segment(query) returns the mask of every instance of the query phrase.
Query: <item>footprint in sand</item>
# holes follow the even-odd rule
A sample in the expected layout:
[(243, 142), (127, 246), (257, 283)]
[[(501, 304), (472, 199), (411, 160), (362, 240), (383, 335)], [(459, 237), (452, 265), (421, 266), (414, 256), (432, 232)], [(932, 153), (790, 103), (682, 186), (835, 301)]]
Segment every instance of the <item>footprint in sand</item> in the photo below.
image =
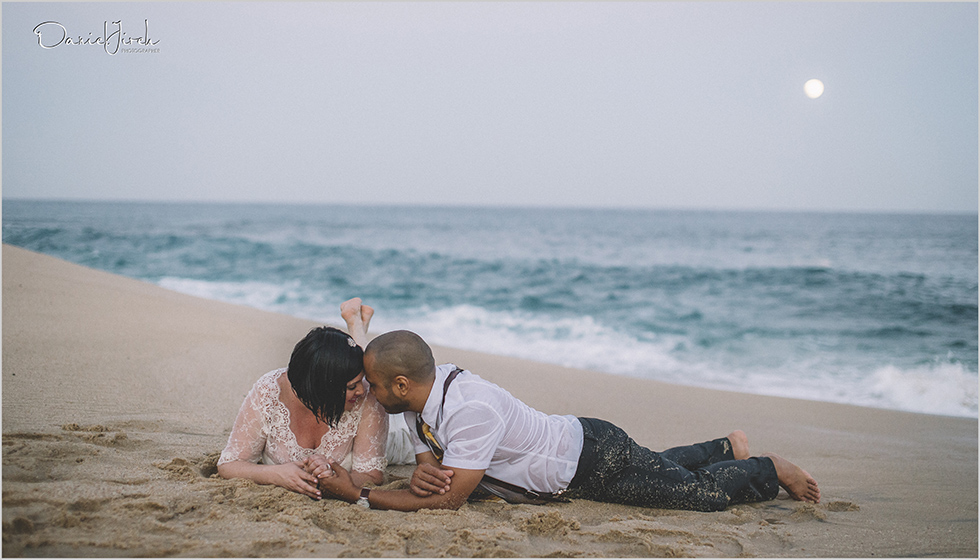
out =
[(860, 506), (849, 501), (833, 501), (826, 504), (826, 510), (833, 512), (860, 511)]

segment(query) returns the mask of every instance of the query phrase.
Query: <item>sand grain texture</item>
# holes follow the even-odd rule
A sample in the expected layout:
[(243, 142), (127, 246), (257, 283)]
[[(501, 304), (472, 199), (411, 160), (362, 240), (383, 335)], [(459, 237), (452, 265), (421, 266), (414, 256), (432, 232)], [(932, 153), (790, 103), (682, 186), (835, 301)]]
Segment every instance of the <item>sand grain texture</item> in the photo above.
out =
[[(541, 411), (601, 417), (623, 426), (636, 440), (655, 449), (717, 437), (739, 427), (747, 432), (754, 452), (775, 451), (804, 466), (820, 481), (824, 499), (818, 506), (793, 502), (783, 493), (774, 501), (707, 514), (619, 506), (582, 500), (546, 506), (469, 503), (456, 512), (425, 511), (414, 513), (371, 511), (332, 500), (315, 502), (281, 489), (215, 476), (215, 463), (244, 395), (261, 374), (285, 364), (293, 344), (314, 325), (309, 321), (191, 297), (4, 245), (3, 252), (3, 556), (419, 556), (423, 557), (644, 556), (977, 556), (977, 421), (687, 388), (445, 348), (435, 348), (438, 361), (453, 361), (499, 384)], [(403, 487), (410, 467), (390, 468), (388, 487)]]

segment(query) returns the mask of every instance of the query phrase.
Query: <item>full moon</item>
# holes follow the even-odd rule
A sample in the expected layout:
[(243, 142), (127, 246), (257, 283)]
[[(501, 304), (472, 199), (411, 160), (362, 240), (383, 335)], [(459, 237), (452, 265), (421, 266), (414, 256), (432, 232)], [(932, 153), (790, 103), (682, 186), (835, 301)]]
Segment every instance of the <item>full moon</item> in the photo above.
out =
[(821, 80), (815, 79), (809, 79), (804, 85), (804, 90), (806, 95), (811, 99), (815, 99), (821, 96), (824, 91), (824, 85)]

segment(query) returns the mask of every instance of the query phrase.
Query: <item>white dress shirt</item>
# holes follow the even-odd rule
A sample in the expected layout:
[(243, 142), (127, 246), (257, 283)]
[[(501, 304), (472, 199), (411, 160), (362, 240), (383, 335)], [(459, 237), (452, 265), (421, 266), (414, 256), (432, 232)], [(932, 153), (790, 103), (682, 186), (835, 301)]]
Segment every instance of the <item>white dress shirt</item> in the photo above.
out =
[[(486, 471), (489, 476), (538, 492), (556, 492), (566, 488), (575, 475), (583, 444), (583, 428), (575, 416), (547, 415), (528, 406), (500, 387), (468, 371), (463, 371), (451, 382), (442, 407), (445, 378), (456, 368), (452, 363), (436, 367), (436, 377), (422, 413), (422, 418), (445, 451), (442, 463), (445, 467)], [(412, 429), (412, 438), (417, 454), (430, 450), (420, 439), (414, 431), (417, 413), (405, 412), (405, 420)]]

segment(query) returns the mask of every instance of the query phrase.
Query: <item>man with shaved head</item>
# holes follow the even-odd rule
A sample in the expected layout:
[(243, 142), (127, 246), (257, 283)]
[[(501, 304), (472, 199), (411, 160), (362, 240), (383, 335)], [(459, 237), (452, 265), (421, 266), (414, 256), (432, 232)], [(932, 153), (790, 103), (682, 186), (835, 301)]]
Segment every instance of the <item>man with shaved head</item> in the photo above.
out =
[(793, 499), (818, 502), (820, 495), (816, 481), (800, 468), (775, 454), (750, 458), (746, 436), (741, 430), (712, 441), (655, 452), (636, 444), (623, 430), (604, 420), (545, 414), (530, 407), (500, 387), (450, 363), (436, 367), (430, 347), (416, 333), (396, 330), (373, 339), (364, 352), (365, 376), (376, 399), (391, 414), (403, 413), (409, 426), (413, 426), (417, 465), (408, 490), (382, 490), (357, 487), (340, 464), (312, 461), (309, 470), (318, 477), (320, 488), (340, 499), (370, 508), (409, 511), (421, 509), (456, 509), (473, 496), (496, 496), (515, 503), (541, 503), (565, 499), (567, 495), (600, 501), (657, 508), (719, 511), (731, 504), (772, 500), (782, 485)]

